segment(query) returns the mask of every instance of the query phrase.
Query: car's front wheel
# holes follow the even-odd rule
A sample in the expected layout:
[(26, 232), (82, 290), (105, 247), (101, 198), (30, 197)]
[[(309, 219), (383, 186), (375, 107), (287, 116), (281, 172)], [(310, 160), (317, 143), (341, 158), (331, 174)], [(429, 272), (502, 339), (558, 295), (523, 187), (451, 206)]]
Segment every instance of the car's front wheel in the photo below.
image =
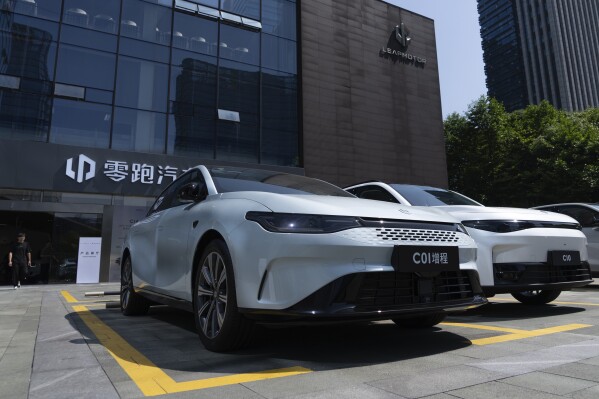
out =
[(446, 314), (447, 313), (443, 312), (431, 314), (418, 316), (401, 318), (391, 319), (394, 323), (401, 327), (412, 328), (429, 328), (434, 326), (442, 322), (446, 318)]
[(231, 258), (226, 244), (219, 238), (209, 243), (202, 254), (195, 277), (194, 311), (196, 327), (200, 338), (206, 349), (217, 352), (223, 352), (241, 348), (248, 344), (251, 336), (253, 323), (238, 312), (233, 268)]
[(133, 286), (131, 257), (129, 255), (124, 261), (121, 268), (121, 281), (120, 296), (121, 310), (123, 314), (129, 316), (140, 315), (144, 315), (149, 311), (150, 302), (145, 298), (135, 292)]
[(543, 305), (553, 301), (561, 294), (561, 290), (532, 290), (520, 292), (510, 294), (520, 302), (524, 304), (535, 305)]

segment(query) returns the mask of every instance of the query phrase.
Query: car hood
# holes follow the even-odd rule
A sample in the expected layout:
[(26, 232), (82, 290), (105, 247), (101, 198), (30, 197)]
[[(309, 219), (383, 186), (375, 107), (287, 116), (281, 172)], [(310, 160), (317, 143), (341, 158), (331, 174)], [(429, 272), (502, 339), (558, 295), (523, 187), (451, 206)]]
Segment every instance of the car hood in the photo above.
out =
[(456, 219), (442, 210), (429, 207), (420, 207), (406, 206), (385, 202), (348, 197), (343, 197), (316, 195), (301, 195), (279, 194), (263, 192), (234, 192), (221, 194), (221, 199), (246, 199), (260, 203), (274, 212), (285, 213), (319, 214), (328, 215), (353, 216), (368, 218), (377, 218), (422, 221), (446, 223), (458, 223)]
[(449, 213), (461, 221), (472, 220), (516, 220), (561, 222), (570, 223), (577, 223), (577, 221), (569, 216), (552, 212), (531, 209), (521, 208), (495, 207), (470, 206), (453, 205), (455, 206), (436, 206), (435, 208), (441, 209)]

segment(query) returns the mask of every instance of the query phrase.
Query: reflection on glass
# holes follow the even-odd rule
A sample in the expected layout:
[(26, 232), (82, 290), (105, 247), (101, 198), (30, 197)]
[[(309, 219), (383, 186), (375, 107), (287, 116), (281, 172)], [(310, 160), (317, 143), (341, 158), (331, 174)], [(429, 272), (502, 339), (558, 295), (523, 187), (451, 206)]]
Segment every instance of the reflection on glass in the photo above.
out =
[(260, 20), (260, 0), (220, 0), (220, 8), (225, 11), (231, 12), (231, 13), (252, 18)]
[(162, 112), (166, 113), (167, 103), (168, 67), (163, 64), (121, 56), (119, 60), (118, 66), (115, 103), (117, 105), (152, 111)]
[(171, 20), (172, 10), (161, 6), (149, 4), (145, 1), (135, 0), (130, 0), (123, 3), (123, 8), (121, 22), (121, 35), (124, 36), (157, 43), (161, 43), (161, 32), (171, 32)]
[(168, 47), (148, 42), (127, 38), (121, 37), (119, 43), (119, 53), (132, 56), (132, 57), (145, 59), (164, 63), (168, 63), (170, 51)]
[(218, 108), (240, 112), (241, 123), (250, 124), (258, 124), (259, 100), (259, 72), (258, 67), (254, 67), (249, 65), (223, 60), (220, 62), (219, 85), (219, 99)]
[(109, 34), (91, 30), (63, 24), (60, 39), (61, 43), (65, 43), (109, 52), (116, 52), (117, 44), (117, 37)]
[(216, 158), (218, 160), (253, 163), (258, 163), (259, 139), (259, 135), (257, 126), (240, 123), (219, 121), (218, 126)]
[(286, 0), (262, 0), (262, 32), (292, 40), (296, 40), (296, 4)]
[(4, 139), (23, 140), (46, 141), (50, 124), (52, 108), (52, 102), (51, 97), (37, 94), (28, 94), (20, 92), (5, 90), (0, 90), (0, 138)]
[(281, 38), (265, 34), (262, 34), (262, 66), (266, 68), (292, 73), (297, 73), (297, 51), (296, 42)]
[(196, 156), (207, 158), (213, 158), (214, 146), (216, 90), (216, 58), (201, 56), (186, 52), (177, 52), (177, 58), (187, 57), (181, 60), (180, 66), (173, 66), (172, 70), (170, 99), (174, 102), (171, 109), (173, 115), (169, 123), (169, 146), (168, 150), (169, 154)]
[(173, 37), (173, 47), (184, 49), (200, 53), (212, 55), (217, 55), (218, 22), (183, 13), (176, 12), (174, 16)]
[(84, 87), (90, 87), (108, 90), (112, 90), (114, 83), (115, 55), (110, 53), (103, 52), (69, 45), (61, 44), (59, 47), (56, 77), (56, 81), (63, 83), (71, 84)]
[(101, 1), (93, 0), (65, 0), (63, 10), (63, 22), (70, 24), (114, 34), (117, 33), (116, 21), (120, 18), (120, 0), (105, 0)]
[(54, 102), (52, 122), (50, 133), (50, 142), (54, 143), (99, 148), (108, 148), (111, 117), (111, 106), (76, 101), (66, 100), (55, 98)]
[(229, 59), (255, 65), (259, 65), (260, 61), (260, 36), (258, 32), (238, 28), (223, 24), (221, 24), (220, 55), (223, 58)]
[(14, 13), (23, 14), (51, 20), (58, 21), (60, 16), (61, 0), (14, 0), (11, 2), (5, 2), (4, 7), (10, 7), (14, 5)]
[(116, 107), (114, 113), (114, 119), (111, 148), (120, 150), (155, 153), (163, 153), (164, 151), (166, 136), (166, 115), (159, 113), (143, 111)]

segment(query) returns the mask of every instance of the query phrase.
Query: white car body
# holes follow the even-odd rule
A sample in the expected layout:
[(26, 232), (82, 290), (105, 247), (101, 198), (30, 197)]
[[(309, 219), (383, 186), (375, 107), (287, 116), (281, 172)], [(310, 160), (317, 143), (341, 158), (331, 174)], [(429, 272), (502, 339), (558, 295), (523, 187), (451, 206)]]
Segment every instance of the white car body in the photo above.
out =
[[(368, 182), (344, 188), (348, 191), (360, 197), (396, 202), (403, 205), (410, 205), (414, 202), (423, 201), (425, 197), (412, 196), (412, 202), (406, 198), (406, 190), (439, 191), (458, 195), (471, 205), (441, 205), (433, 200), (428, 204), (432, 207), (446, 211), (465, 225), (469, 233), (475, 240), (478, 246), (477, 266), (483, 290), (488, 297), (498, 293), (511, 293), (532, 290), (562, 290), (584, 285), (591, 282), (588, 266), (587, 241), (581, 230), (576, 228), (577, 222), (569, 216), (531, 209), (494, 207), (486, 207), (460, 194), (432, 187), (374, 182)], [(505, 221), (506, 227), (511, 223), (528, 222), (533, 227), (504, 232), (489, 231), (474, 227), (478, 222), (499, 224)], [(568, 257), (577, 252), (581, 258), (579, 264), (553, 267), (548, 263), (554, 251), (573, 251), (563, 254), (555, 252), (556, 256)], [(563, 271), (563, 275), (556, 276), (556, 270)]]
[[(237, 310), (247, 318), (268, 319), (387, 319), (406, 314), (422, 314), (433, 311), (460, 310), (487, 303), (481, 293), (476, 274), (476, 245), (454, 218), (442, 211), (428, 208), (408, 208), (393, 204), (381, 204), (356, 198), (327, 183), (301, 176), (292, 177), (298, 181), (330, 186), (344, 196), (279, 193), (262, 191), (256, 185), (275, 187), (274, 191), (291, 191), (290, 186), (278, 187), (278, 181), (294, 175), (265, 171), (249, 171), (257, 174), (264, 173), (266, 177), (246, 182), (242, 176), (247, 170), (198, 166), (179, 178), (161, 194), (146, 217), (132, 226), (125, 240), (122, 265), (131, 264), (133, 293), (154, 301), (192, 310), (197, 299), (194, 284), (199, 257), (211, 240), (222, 240), (228, 249), (233, 269)], [(436, 293), (416, 300), (413, 304), (377, 302), (383, 291), (373, 291), (370, 305), (345, 302), (320, 303), (318, 293), (341, 295), (340, 287), (359, 276), (396, 276), (392, 258), (397, 247), (408, 246), (432, 246), (445, 252), (452, 246), (459, 254), (459, 271), (469, 292), (452, 299)], [(305, 221), (304, 215), (323, 215), (322, 220), (358, 220), (368, 224), (326, 233), (269, 232), (262, 224), (269, 215), (297, 217)], [(189, 179), (199, 181), (206, 193), (196, 201), (181, 201)], [(167, 205), (172, 192), (177, 193), (172, 207)], [(128, 290), (124, 271), (122, 290)], [(307, 229), (321, 219), (310, 220)], [(218, 185), (229, 188), (218, 191)], [(237, 173), (229, 179), (227, 173)], [(129, 297), (121, 297), (125, 304)], [(432, 281), (424, 275), (423, 280)]]
[(589, 263), (594, 277), (599, 277), (599, 203), (560, 203), (535, 207), (532, 209), (546, 210), (544, 211), (556, 212), (567, 215), (578, 221), (581, 225), (582, 231), (587, 238), (587, 244)]

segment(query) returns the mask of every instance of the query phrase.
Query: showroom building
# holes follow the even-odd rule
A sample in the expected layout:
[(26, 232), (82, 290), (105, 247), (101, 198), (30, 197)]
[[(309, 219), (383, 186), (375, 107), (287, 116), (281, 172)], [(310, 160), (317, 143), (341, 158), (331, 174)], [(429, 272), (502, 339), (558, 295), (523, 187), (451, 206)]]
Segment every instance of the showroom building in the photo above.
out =
[[(34, 253), (34, 263), (44, 264), (50, 281), (74, 281), (81, 254), (79, 240), (83, 237), (99, 238), (99, 281), (118, 281), (118, 260), (121, 242), (130, 224), (143, 217), (154, 196), (185, 170), (200, 163), (272, 168), (319, 178), (341, 185), (372, 179), (447, 186), (447, 180), (434, 27), (434, 21), (378, 0), (339, 1), (315, 0), (0, 0), (0, 228), (0, 250), (3, 256), (18, 230), (26, 232)], [(4, 260), (0, 270), (0, 283), (7, 281)]]

